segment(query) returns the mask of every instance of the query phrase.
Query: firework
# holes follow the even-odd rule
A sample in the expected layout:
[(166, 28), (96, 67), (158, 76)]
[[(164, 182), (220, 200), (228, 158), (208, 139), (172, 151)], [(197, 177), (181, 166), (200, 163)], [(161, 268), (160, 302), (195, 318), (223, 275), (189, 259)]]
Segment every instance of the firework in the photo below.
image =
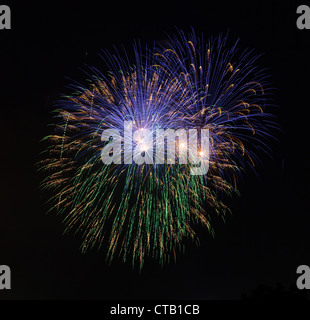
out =
[[(222, 202), (221, 195), (237, 193), (237, 182), (242, 168), (247, 165), (254, 167), (258, 149), (267, 150), (265, 142), (268, 137), (268, 125), (272, 124), (264, 110), (269, 102), (269, 89), (264, 73), (255, 64), (257, 58), (249, 50), (237, 55), (237, 42), (230, 48), (226, 48), (226, 37), (218, 37), (205, 42), (193, 33), (187, 36), (181, 31), (175, 36), (170, 37), (165, 46), (157, 44), (151, 49), (142, 50), (138, 45), (134, 47), (135, 55), (131, 62), (120, 55), (105, 53), (104, 59), (110, 71), (107, 76), (100, 73), (97, 69), (90, 67), (88, 74), (89, 86), (74, 85), (74, 94), (65, 97), (57, 103), (55, 132), (44, 139), (49, 143), (41, 167), (47, 175), (42, 184), (43, 188), (53, 192), (51, 209), (61, 214), (67, 231), (72, 230), (79, 231), (83, 238), (81, 247), (83, 252), (92, 246), (104, 247), (109, 261), (116, 255), (142, 267), (145, 256), (151, 256), (163, 263), (176, 255), (187, 239), (198, 241), (194, 226), (204, 225), (212, 235), (211, 213), (223, 216), (230, 209)], [(171, 159), (165, 153), (160, 164), (150, 158), (156, 153), (156, 140), (149, 144), (148, 134), (154, 139), (156, 131), (168, 129), (207, 129), (209, 133), (208, 158), (208, 175), (191, 175), (192, 164), (181, 160), (182, 148), (187, 147), (188, 139), (175, 141), (176, 159)], [(116, 130), (121, 133), (118, 143), (124, 154), (107, 165), (102, 162), (102, 149), (109, 145), (109, 135), (103, 137), (104, 130)], [(142, 162), (132, 161), (133, 149), (144, 158)], [(132, 139), (132, 132), (146, 130), (144, 135)], [(130, 133), (130, 144), (126, 145), (123, 138)], [(197, 152), (203, 157), (201, 145), (197, 144)]]

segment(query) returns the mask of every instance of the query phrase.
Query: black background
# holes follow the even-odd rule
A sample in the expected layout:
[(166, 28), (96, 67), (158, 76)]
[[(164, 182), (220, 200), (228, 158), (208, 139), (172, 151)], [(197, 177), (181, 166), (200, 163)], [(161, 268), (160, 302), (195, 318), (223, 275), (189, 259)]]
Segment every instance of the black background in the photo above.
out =
[[(310, 30), (298, 30), (296, 25), (298, 1), (201, 1), (180, 1), (175, 4), (148, 2), (125, 4), (117, 0), (111, 3), (86, 1), (82, 4), (66, 1), (59, 3), (52, 1), (9, 3), (12, 13), (12, 30), (0, 30), (0, 157), (1, 161), (0, 208), (0, 264), (10, 265), (12, 273), (12, 290), (0, 290), (0, 299), (236, 299), (261, 295), (263, 286), (275, 292), (293, 292), (296, 288), (296, 268), (302, 264), (310, 264), (309, 237), (309, 144), (308, 139), (309, 115)], [(200, 247), (191, 246), (184, 254), (179, 253), (177, 262), (162, 267), (155, 261), (147, 259), (141, 274), (128, 263), (124, 264), (117, 260), (109, 266), (105, 261), (105, 252), (93, 250), (81, 255), (79, 237), (72, 234), (63, 236), (64, 228), (59, 217), (53, 214), (46, 215), (45, 199), (38, 187), (40, 180), (35, 164), (42, 150), (39, 140), (49, 132), (47, 124), (51, 122), (50, 114), (55, 100), (69, 82), (66, 77), (78, 80), (83, 78), (79, 68), (98, 61), (97, 54), (100, 49), (113, 50), (113, 46), (122, 44), (130, 50), (133, 39), (140, 39), (143, 44), (166, 38), (165, 33), (175, 32), (174, 26), (187, 31), (193, 26), (197, 33), (203, 32), (205, 38), (228, 31), (233, 40), (240, 38), (240, 48), (255, 48), (257, 53), (266, 53), (260, 60), (261, 65), (268, 68), (273, 86), (277, 89), (274, 98), (279, 109), (275, 111), (285, 132), (278, 135), (279, 142), (272, 144), (273, 158), (263, 158), (263, 167), (259, 169), (260, 179), (248, 172), (240, 186), (241, 197), (231, 200), (232, 215), (227, 217), (226, 223), (214, 220), (216, 235), (214, 239), (206, 233), (202, 235)]]

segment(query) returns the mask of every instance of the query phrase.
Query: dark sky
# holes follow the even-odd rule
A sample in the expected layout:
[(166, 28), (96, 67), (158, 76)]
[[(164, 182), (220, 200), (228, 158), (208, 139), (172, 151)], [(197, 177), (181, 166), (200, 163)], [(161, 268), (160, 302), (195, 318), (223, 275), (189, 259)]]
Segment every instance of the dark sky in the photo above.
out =
[[(280, 284), (287, 289), (296, 282), (296, 268), (302, 264), (310, 265), (309, 200), (309, 118), (310, 30), (298, 30), (296, 26), (296, 9), (300, 2), (287, 1), (225, 1), (181, 2), (173, 7), (156, 1), (124, 6), (118, 1), (107, 4), (103, 1), (86, 1), (82, 4), (67, 1), (36, 4), (29, 0), (11, 4), (12, 16), (12, 30), (0, 30), (0, 88), (1, 174), (0, 195), (1, 199), (0, 220), (0, 264), (10, 265), (12, 273), (12, 291), (0, 291), (0, 298), (17, 299), (239, 299), (243, 293), (249, 294), (262, 284), (273, 287)], [(279, 142), (273, 144), (273, 158), (264, 158), (259, 180), (252, 174), (246, 174), (240, 185), (241, 197), (231, 200), (232, 215), (227, 217), (226, 223), (215, 220), (215, 238), (203, 233), (200, 247), (190, 246), (184, 254), (179, 253), (177, 261), (163, 267), (148, 258), (141, 274), (129, 264), (124, 264), (117, 260), (109, 266), (105, 261), (105, 252), (92, 250), (84, 254), (79, 253), (80, 239), (72, 234), (63, 236), (64, 227), (59, 216), (46, 214), (47, 208), (44, 196), (38, 188), (40, 180), (35, 165), (42, 150), (39, 140), (47, 134), (53, 102), (64, 90), (69, 78), (81, 77), (79, 70), (85, 63), (92, 64), (98, 61), (97, 54), (100, 49), (112, 50), (113, 45), (123, 45), (129, 49), (134, 39), (140, 39), (144, 44), (165, 38), (165, 32), (173, 32), (175, 26), (188, 32), (192, 26), (198, 34), (203, 31), (205, 38), (228, 31), (233, 39), (240, 38), (240, 48), (254, 48), (260, 53), (265, 53), (260, 62), (267, 68), (276, 91), (274, 99), (279, 108), (276, 112), (285, 133), (278, 135)]]

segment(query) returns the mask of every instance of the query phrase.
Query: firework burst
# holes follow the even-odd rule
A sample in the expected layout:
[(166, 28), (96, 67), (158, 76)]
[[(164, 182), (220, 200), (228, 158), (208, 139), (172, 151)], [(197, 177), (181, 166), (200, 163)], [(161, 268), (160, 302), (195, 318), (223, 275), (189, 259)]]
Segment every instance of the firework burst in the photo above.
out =
[[(255, 64), (257, 58), (249, 51), (238, 54), (237, 43), (227, 50), (225, 37), (218, 37), (205, 42), (193, 33), (186, 37), (181, 31), (174, 37), (169, 38), (167, 46), (157, 45), (151, 50), (142, 50), (135, 45), (135, 55), (132, 63), (119, 55), (105, 54), (104, 59), (110, 71), (107, 77), (94, 68), (89, 68), (88, 77), (90, 81), (90, 86), (73, 85), (75, 94), (65, 97), (57, 103), (55, 132), (44, 139), (49, 143), (44, 158), (40, 165), (46, 176), (41, 186), (53, 192), (51, 209), (61, 213), (67, 232), (71, 229), (82, 232), (82, 252), (93, 246), (104, 246), (109, 260), (118, 255), (125, 261), (129, 259), (142, 268), (145, 256), (150, 255), (163, 263), (176, 255), (187, 238), (197, 241), (195, 226), (199, 224), (204, 226), (213, 234), (210, 218), (210, 212), (223, 216), (228, 209), (221, 199), (221, 194), (231, 194), (237, 191), (237, 184), (241, 169), (247, 165), (254, 166), (258, 149), (268, 150), (265, 143), (269, 136), (267, 127), (272, 124), (264, 110), (269, 102), (269, 89), (264, 73)], [(140, 148), (140, 153), (151, 158), (156, 152), (156, 141), (149, 143), (157, 130), (168, 128), (175, 130), (182, 128), (188, 130), (196, 128), (209, 130), (209, 169), (207, 175), (190, 175), (191, 165), (180, 161), (181, 149), (185, 146), (180, 141), (176, 142), (176, 159), (172, 160), (166, 155), (162, 164), (144, 161), (141, 165), (126, 159), (126, 153), (130, 155), (133, 148)], [(123, 157), (106, 166), (102, 161), (102, 150), (110, 141), (102, 139), (102, 131), (111, 129), (120, 132)], [(127, 129), (131, 131), (145, 131), (142, 145), (133, 139), (127, 150), (123, 138), (127, 133)], [(129, 123), (131, 127), (125, 128), (123, 123)]]

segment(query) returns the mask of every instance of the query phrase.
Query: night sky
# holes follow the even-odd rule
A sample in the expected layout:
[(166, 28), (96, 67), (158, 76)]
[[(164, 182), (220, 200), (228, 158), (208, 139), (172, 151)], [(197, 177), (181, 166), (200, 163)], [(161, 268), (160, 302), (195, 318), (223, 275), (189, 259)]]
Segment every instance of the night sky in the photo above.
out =
[[(296, 268), (302, 264), (310, 265), (309, 200), (309, 118), (310, 30), (298, 30), (296, 25), (298, 1), (207, 1), (199, 2), (183, 1), (174, 6), (155, 1), (123, 6), (120, 2), (86, 1), (82, 4), (66, 1), (59, 3), (42, 1), (38, 4), (28, 1), (10, 4), (12, 15), (12, 30), (0, 30), (0, 134), (1, 140), (0, 157), (1, 161), (0, 208), (0, 263), (10, 266), (12, 274), (12, 290), (0, 290), (0, 299), (238, 299), (249, 296), (263, 286), (288, 291), (296, 288)], [(214, 217), (215, 238), (199, 229), (201, 246), (189, 245), (185, 253), (178, 255), (176, 262), (161, 267), (156, 260), (147, 259), (141, 274), (129, 264), (116, 259), (109, 266), (105, 261), (105, 251), (89, 250), (85, 255), (80, 252), (81, 239), (78, 234), (63, 235), (64, 227), (59, 216), (47, 213), (46, 195), (39, 190), (40, 178), (36, 165), (43, 150), (39, 140), (50, 132), (48, 124), (52, 122), (50, 113), (56, 100), (70, 82), (68, 78), (76, 80), (84, 79), (80, 69), (86, 64), (97, 65), (99, 49), (113, 50), (113, 44), (130, 50), (133, 41), (137, 39), (146, 44), (165, 39), (165, 33), (175, 33), (175, 26), (189, 32), (192, 26), (198, 34), (202, 32), (205, 38), (227, 31), (233, 40), (240, 39), (240, 49), (254, 48), (258, 54), (264, 53), (259, 62), (271, 76), (270, 80), (275, 89), (274, 102), (278, 107), (274, 112), (283, 131), (277, 134), (278, 142), (271, 142), (272, 157), (262, 157), (262, 166), (257, 169), (259, 178), (247, 170), (239, 186), (241, 196), (229, 200), (233, 215), (228, 215), (224, 224), (221, 219)]]

